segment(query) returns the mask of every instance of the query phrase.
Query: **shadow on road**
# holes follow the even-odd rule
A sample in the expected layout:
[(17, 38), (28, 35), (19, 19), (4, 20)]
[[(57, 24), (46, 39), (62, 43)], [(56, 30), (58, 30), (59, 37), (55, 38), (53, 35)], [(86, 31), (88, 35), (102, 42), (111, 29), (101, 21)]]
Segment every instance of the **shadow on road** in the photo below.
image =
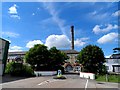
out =
[(14, 81), (23, 79), (30, 78), (28, 77), (20, 77), (8, 75), (4, 75), (3, 77), (2, 75), (2, 83), (4, 83)]

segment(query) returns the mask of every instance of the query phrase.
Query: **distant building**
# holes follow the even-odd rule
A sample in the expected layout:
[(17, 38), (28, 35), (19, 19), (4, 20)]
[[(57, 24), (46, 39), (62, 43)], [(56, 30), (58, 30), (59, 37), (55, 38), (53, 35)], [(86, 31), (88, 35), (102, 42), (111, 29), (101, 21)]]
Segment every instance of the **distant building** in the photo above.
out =
[[(20, 51), (18, 52), (9, 52), (8, 54), (8, 58), (7, 62), (17, 61), (19, 62), (23, 62), (24, 57), (26, 53), (26, 51)], [(19, 60), (20, 61), (18, 61), (18, 60)]]
[(80, 69), (80, 63), (79, 65), (77, 61), (77, 57), (79, 53), (79, 52), (75, 50), (60, 50), (65, 53), (66, 53), (69, 58), (70, 59), (66, 60), (66, 63), (64, 65), (65, 71), (69, 72), (74, 70), (75, 71), (79, 71)]
[[(75, 50), (62, 50), (60, 51), (66, 53), (69, 58), (70, 59), (66, 60), (66, 63), (64, 65), (65, 71), (69, 71), (78, 70), (80, 69), (80, 66), (77, 62), (77, 55), (80, 53)], [(11, 62), (14, 61), (19, 60), (19, 62), (23, 62), (25, 60), (23, 60), (25, 55), (27, 51), (21, 51), (17, 52), (9, 52), (8, 54), (8, 58), (7, 62)]]
[(109, 57), (111, 58), (106, 58), (106, 63), (105, 64), (108, 72), (111, 72), (120, 73), (120, 54), (114, 54)]
[(66, 53), (69, 58), (66, 62), (68, 62), (72, 64), (74, 64), (77, 59), (77, 54), (78, 56), (79, 52), (75, 50), (60, 50), (65, 53)]
[(120, 54), (113, 54), (109, 57), (111, 58), (120, 59)]
[[(69, 71), (73, 71), (74, 70), (75, 71), (80, 70), (80, 65), (77, 61), (77, 55), (80, 53), (78, 51), (74, 50), (74, 26), (71, 26), (71, 49), (69, 50), (60, 50), (65, 53), (66, 53), (69, 58), (70, 59), (66, 60), (66, 63), (64, 65), (65, 70), (69, 72)], [(26, 51), (22, 52), (9, 52), (8, 57), (8, 62), (15, 61), (17, 59), (18, 60), (22, 59), (20, 60), (22, 61), (25, 55)]]

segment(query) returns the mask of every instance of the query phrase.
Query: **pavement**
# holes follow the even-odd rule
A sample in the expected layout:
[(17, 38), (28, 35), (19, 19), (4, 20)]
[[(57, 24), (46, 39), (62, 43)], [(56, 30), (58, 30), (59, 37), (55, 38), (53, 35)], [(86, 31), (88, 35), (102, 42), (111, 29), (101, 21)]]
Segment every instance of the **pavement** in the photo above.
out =
[[(25, 78), (21, 78), (20, 80), (20, 78), (13, 80), (13, 79), (6, 81), (4, 81), (4, 82), (0, 84), (1, 87), (2, 85), (2, 88), (85, 88), (83, 89), (92, 88), (96, 88), (94, 89), (101, 88), (116, 88), (113, 90), (118, 90), (118, 83), (114, 83), (102, 82), (96, 82), (98, 81), (88, 79), (80, 78), (79, 75), (74, 75), (70, 74), (66, 75), (63, 75), (68, 78), (63, 80), (53, 79), (53, 76), (43, 76), (37, 77)], [(6, 80), (11, 78), (9, 77), (10, 78), (6, 78)]]
[(0, 78), (0, 83), (10, 82), (20, 80), (28, 78), (29, 77), (20, 77), (8, 75), (7, 74), (3, 76), (0, 76), (3, 78)]

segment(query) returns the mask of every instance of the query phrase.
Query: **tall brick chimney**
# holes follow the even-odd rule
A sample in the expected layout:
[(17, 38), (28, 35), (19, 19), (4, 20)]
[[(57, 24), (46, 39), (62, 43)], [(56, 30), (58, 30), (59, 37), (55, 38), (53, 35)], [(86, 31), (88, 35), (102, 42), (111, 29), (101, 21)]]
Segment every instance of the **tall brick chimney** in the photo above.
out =
[(74, 26), (71, 26), (71, 49), (74, 50)]

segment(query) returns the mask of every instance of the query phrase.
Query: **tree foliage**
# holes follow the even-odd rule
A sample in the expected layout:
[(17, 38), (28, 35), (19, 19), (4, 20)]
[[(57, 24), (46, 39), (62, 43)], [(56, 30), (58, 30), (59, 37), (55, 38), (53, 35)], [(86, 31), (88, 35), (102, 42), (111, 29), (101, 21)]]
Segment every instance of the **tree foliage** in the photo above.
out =
[(102, 50), (102, 49), (95, 45), (89, 45), (87, 46), (81, 50), (77, 58), (79, 61), (83, 66), (84, 71), (94, 73), (101, 73), (106, 70), (103, 69), (105, 69), (103, 64), (105, 61), (104, 54)]
[(64, 61), (67, 57), (67, 55), (59, 50), (56, 49), (56, 47), (53, 47), (48, 50), (46, 46), (39, 44), (36, 45), (27, 52), (25, 56), (26, 62), (30, 64), (35, 70), (55, 70), (61, 68), (61, 66), (64, 62)]
[(53, 47), (49, 50), (50, 54), (50, 59), (52, 64), (55, 65), (62, 65), (64, 62), (66, 58), (67, 60), (67, 55), (59, 50), (56, 49), (56, 47)]
[[(42, 66), (46, 66), (49, 61), (48, 62), (49, 58), (49, 51), (48, 51), (46, 46), (39, 44), (35, 45), (32, 49), (31, 47), (30, 50), (26, 53), (25, 58), (27, 63), (28, 63), (34, 68), (38, 69)], [(35, 66), (36, 66), (36, 67), (35, 68)]]
[(6, 67), (5, 72), (5, 73), (9, 74), (13, 76), (26, 76), (24, 77), (34, 76), (34, 72), (32, 68), (30, 68), (32, 67), (21, 63), (13, 62), (9, 62)]

